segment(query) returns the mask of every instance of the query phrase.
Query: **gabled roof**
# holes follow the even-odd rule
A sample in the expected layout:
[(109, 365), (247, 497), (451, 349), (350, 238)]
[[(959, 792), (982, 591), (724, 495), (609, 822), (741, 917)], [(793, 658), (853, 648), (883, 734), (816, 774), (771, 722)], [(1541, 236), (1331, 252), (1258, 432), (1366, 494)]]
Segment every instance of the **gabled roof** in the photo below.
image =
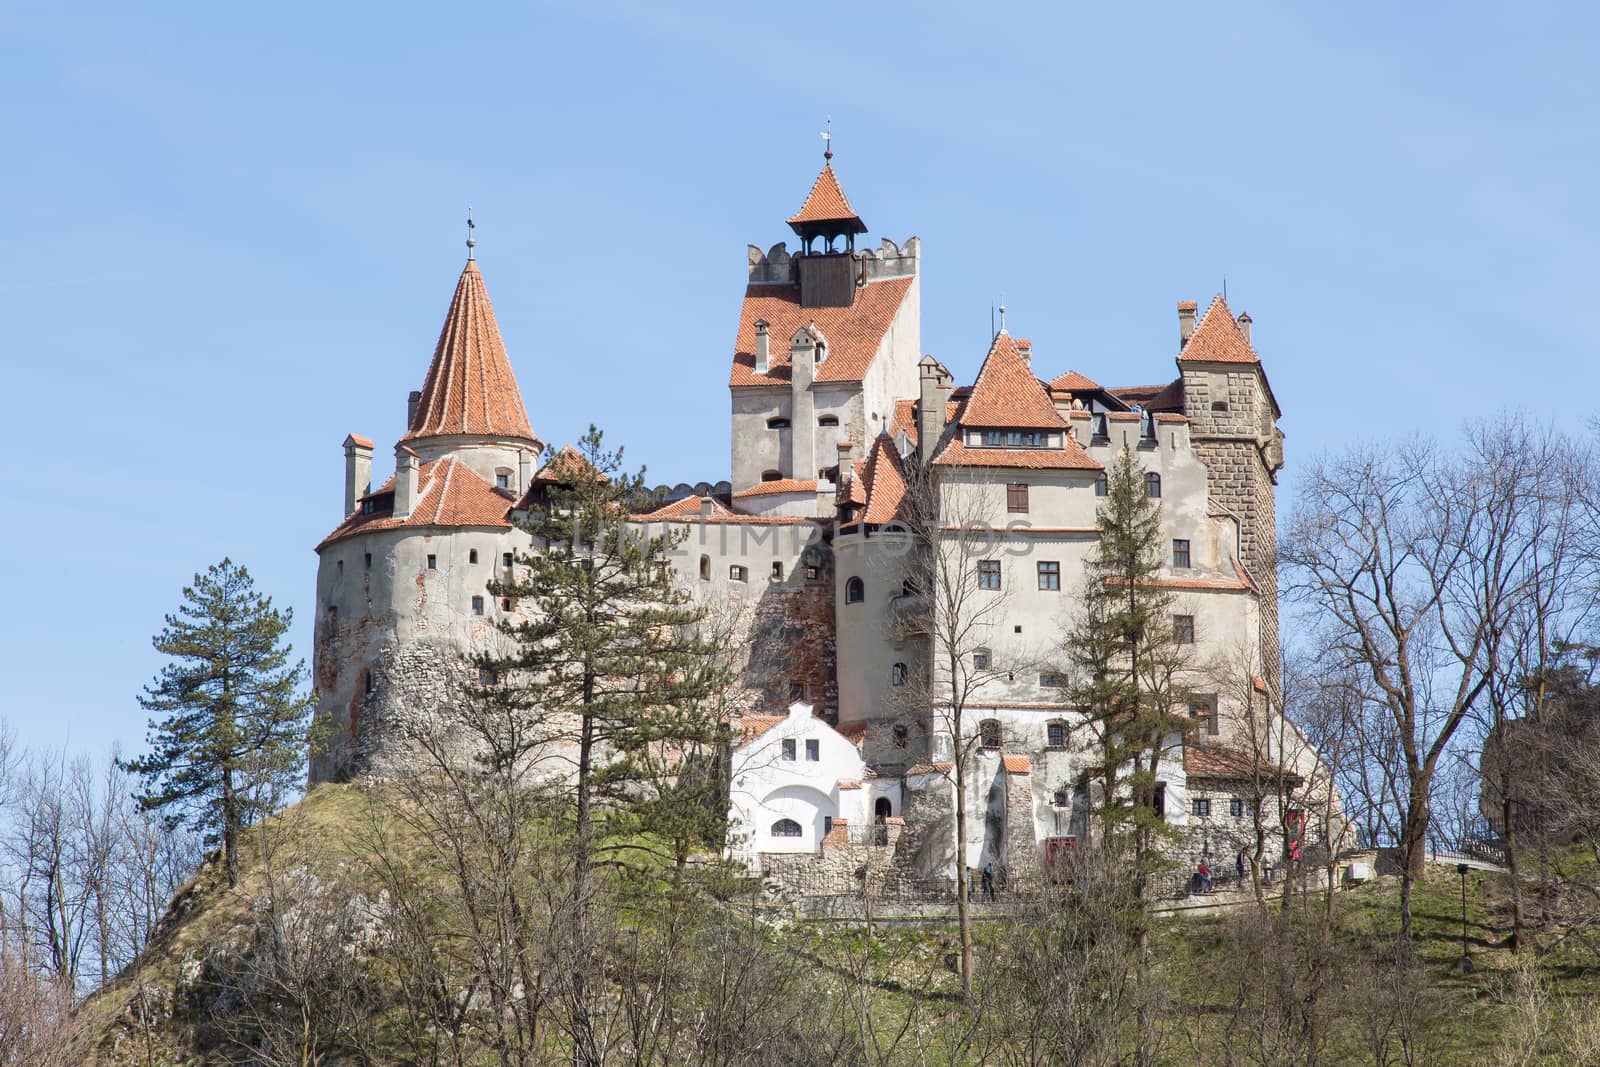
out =
[(1102, 386), (1075, 370), (1069, 370), (1051, 381), (1049, 385), (1050, 390), (1077, 392), (1083, 392), (1104, 391)]
[(410, 515), (399, 520), (393, 516), (394, 475), (380, 488), (362, 499), (373, 503), (375, 510), (367, 514), (359, 509), (349, 516), (317, 546), (318, 550), (335, 541), (358, 534), (405, 527), (481, 527), (510, 528), (508, 516), (510, 501), (467, 466), (450, 457), (423, 463), (418, 470), (417, 501)]
[(538, 441), (530, 426), (484, 283), (475, 262), (468, 260), (455, 290), (416, 409), (402, 441), (445, 435), (491, 436)]
[(899, 454), (891, 438), (886, 434), (879, 434), (865, 465), (862, 479), (866, 490), (866, 508), (861, 520), (868, 524), (881, 525), (903, 517), (902, 512), (908, 488), (905, 471)]
[(1055, 407), (1046, 388), (1034, 375), (1017, 342), (1003, 330), (996, 335), (961, 415), (963, 425), (974, 427), (1029, 429), (1066, 429), (1067, 424)]
[(1240, 330), (1223, 297), (1219, 294), (1215, 296), (1206, 311), (1201, 317), (1188, 341), (1178, 355), (1179, 361), (1241, 363), (1259, 364), (1259, 359)]
[(742, 715), (741, 720), (741, 742), (748, 742), (755, 739), (788, 720), (788, 716)]
[[(827, 358), (815, 367), (815, 381), (859, 382), (864, 377), (915, 279), (902, 277), (873, 281), (856, 291), (853, 307), (801, 307), (799, 285), (749, 285), (743, 302), (729, 386), (787, 385), (791, 381), (790, 340), (799, 330), (813, 324), (827, 341)], [(764, 374), (755, 373), (756, 322), (765, 320), (769, 329), (769, 370)]]
[(803, 237), (809, 232), (862, 233), (868, 229), (851, 206), (829, 162), (819, 174), (799, 211), (786, 222)]
[[(896, 400), (892, 414), (888, 432), (891, 437), (896, 437), (902, 432), (906, 433), (908, 440), (915, 445), (920, 437), (917, 416), (918, 400)], [(956, 422), (963, 401), (957, 400), (946, 400), (945, 425), (950, 425)]]

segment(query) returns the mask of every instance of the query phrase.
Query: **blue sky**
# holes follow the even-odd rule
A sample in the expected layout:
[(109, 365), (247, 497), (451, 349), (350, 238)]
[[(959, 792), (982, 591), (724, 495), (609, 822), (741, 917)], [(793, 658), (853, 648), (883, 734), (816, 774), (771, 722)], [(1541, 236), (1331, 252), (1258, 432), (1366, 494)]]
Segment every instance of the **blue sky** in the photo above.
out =
[(1576, 428), (1592, 413), (1600, 135), (1594, 119), (1596, 11), (1579, 6), (1457, 5), (1450, 13), (1340, 6), (974, 5), (365, 5), (9, 5), (0, 22), (0, 367), (8, 429), (0, 460), (0, 548), (8, 594), (0, 622), (0, 713), (31, 743), (98, 749), (144, 737), (135, 695), (160, 665), (148, 642), (194, 572), (229, 554), (296, 615), (295, 645), (307, 650), (317, 542), (339, 519), (344, 434), (374, 436), (382, 468), (424, 371), (462, 260), (464, 205), (476, 208), (480, 262), (537, 432), (561, 444), (595, 420), (663, 482), (727, 477), (727, 369), (748, 243), (776, 243), (819, 167), (823, 115), (833, 115), (837, 173), (873, 235), (924, 239), (924, 346), (969, 381), (987, 345), (991, 306), (1003, 293), (1013, 334), (1032, 337), (1040, 373), (1076, 368), (1109, 385), (1170, 379), (1179, 299), (1207, 300), (1224, 282), (1235, 310), (1246, 310), (1285, 416), (1292, 495), (1296, 462), (1360, 439), (1452, 433), (1463, 419), (1511, 407)]

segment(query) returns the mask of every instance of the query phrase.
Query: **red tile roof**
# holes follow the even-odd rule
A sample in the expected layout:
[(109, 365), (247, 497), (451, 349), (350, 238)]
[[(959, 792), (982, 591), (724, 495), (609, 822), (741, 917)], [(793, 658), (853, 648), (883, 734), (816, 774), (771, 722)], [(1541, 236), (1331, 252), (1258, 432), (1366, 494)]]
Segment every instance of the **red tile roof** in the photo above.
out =
[(1304, 780), (1299, 774), (1256, 758), (1250, 754), (1217, 746), (1186, 741), (1183, 747), (1183, 763), (1189, 779), (1204, 779), (1226, 781), (1250, 781), (1259, 778), (1281, 779), (1292, 785), (1297, 785)]
[(863, 720), (838, 725), (834, 730), (846, 739), (859, 744), (866, 734), (868, 729), (868, 723)]
[(1051, 381), (1048, 386), (1053, 390), (1077, 392), (1098, 391), (1103, 389), (1100, 385), (1082, 374), (1073, 370), (1069, 370)]
[(1066, 435), (1063, 450), (1037, 450), (969, 447), (957, 437), (951, 439), (939, 452), (934, 461), (936, 465), (991, 468), (1056, 469), (1099, 470), (1103, 468), (1070, 435)]
[(758, 738), (787, 720), (788, 716), (777, 716), (743, 715), (741, 721), (741, 733), (742, 741), (747, 742)]
[(739, 499), (757, 496), (790, 493), (817, 492), (818, 480), (800, 480), (791, 478), (760, 482), (733, 495), (735, 499)]
[(862, 479), (866, 489), (866, 509), (862, 518), (867, 524), (880, 525), (905, 517), (902, 513), (908, 489), (905, 472), (898, 452), (891, 438), (886, 434), (880, 434), (874, 444), (865, 466)]
[(476, 262), (469, 260), (459, 280), (412, 420), (402, 440), (459, 434), (502, 437), (536, 441)]
[(1066, 425), (1044, 386), (1034, 375), (1016, 342), (1005, 331), (996, 334), (960, 417), (963, 425), (975, 427), (1031, 429), (1064, 429)]
[(1020, 775), (1031, 773), (1031, 762), (1028, 757), (1022, 756), (1007, 755), (1001, 758), (1006, 773)]
[(347, 438), (345, 443), (368, 449), (374, 448), (374, 444), (372, 440), (366, 437), (354, 433), (350, 433)]
[[(635, 516), (635, 520), (645, 522), (679, 520), (691, 520), (705, 515), (709, 517), (721, 517), (730, 516), (734, 514), (714, 498), (691, 495), (649, 512)], [(708, 512), (705, 507), (706, 502), (711, 505)]]
[(1183, 347), (1178, 358), (1182, 361), (1243, 363), (1257, 364), (1259, 359), (1243, 335), (1222, 296), (1217, 295), (1199, 321), (1189, 340)]
[(862, 782), (857, 780), (842, 780), (838, 782), (838, 787), (841, 791), (846, 790), (858, 790), (864, 787)]
[(864, 232), (866, 227), (849, 203), (829, 162), (820, 172), (799, 211), (786, 221), (793, 227), (799, 224), (833, 222), (852, 222), (855, 232)]
[[(547, 460), (533, 475), (527, 490), (514, 507), (519, 510), (526, 510), (531, 507), (535, 492), (543, 486), (558, 485), (570, 480), (581, 471), (594, 469), (576, 448), (566, 445)], [(604, 473), (599, 473), (599, 478), (603, 481), (609, 480)]]
[[(790, 339), (801, 329), (813, 324), (827, 341), (827, 358), (815, 367), (815, 381), (861, 381), (869, 367), (915, 279), (906, 277), (877, 280), (857, 290), (853, 307), (801, 308), (798, 285), (748, 285), (742, 308), (729, 386), (785, 385), (791, 380)], [(755, 373), (755, 324), (758, 320), (769, 323), (769, 371), (764, 375)]]
[(938, 762), (936, 763), (918, 764), (907, 769), (904, 773), (904, 777), (934, 773), (947, 773), (954, 768), (954, 762)]
[[(914, 444), (919, 440), (919, 430), (916, 415), (918, 400), (896, 400), (887, 433), (893, 438), (902, 432), (906, 433), (910, 441)], [(946, 403), (946, 425), (955, 422), (960, 411), (962, 401), (949, 399)]]
[(354, 535), (405, 527), (477, 527), (510, 528), (512, 524), (507, 517), (511, 502), (465, 465), (449, 457), (422, 464), (418, 471), (417, 501), (410, 516), (402, 519), (393, 517), (394, 476), (366, 498), (381, 506), (380, 510), (365, 515), (359, 509), (349, 516), (317, 546), (319, 550), (332, 542)]

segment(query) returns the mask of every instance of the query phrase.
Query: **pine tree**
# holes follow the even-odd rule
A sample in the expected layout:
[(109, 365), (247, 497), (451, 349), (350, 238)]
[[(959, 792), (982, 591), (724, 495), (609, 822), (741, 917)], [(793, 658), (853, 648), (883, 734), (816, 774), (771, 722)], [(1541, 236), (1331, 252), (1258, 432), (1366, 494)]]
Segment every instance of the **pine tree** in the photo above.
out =
[[(609, 866), (639, 870), (667, 868), (682, 876), (690, 850), (721, 851), (726, 830), (726, 786), (720, 760), (729, 737), (714, 700), (727, 681), (723, 651), (700, 632), (706, 611), (672, 575), (668, 556), (676, 540), (629, 522), (629, 509), (645, 498), (644, 473), (624, 474), (621, 450), (609, 451), (593, 426), (576, 449), (562, 450), (546, 468), (548, 475), (521, 524), (534, 541), (532, 551), (514, 553), (514, 574), (489, 586), (496, 597), (513, 598), (526, 609), (499, 622), (508, 650), (476, 657), (481, 673), (493, 682), (476, 695), (496, 708), (506, 742), (480, 758), (538, 764), (540, 753), (562, 751), (574, 773), (559, 779), (563, 812), (572, 843), (574, 896), (571, 941), (578, 966), (570, 980), (577, 1062), (598, 1062), (599, 1050), (586, 1022), (591, 1011), (582, 968), (594, 957), (595, 935), (590, 919), (593, 869), (602, 857)], [(668, 842), (665, 851), (652, 862), (629, 863), (652, 851), (655, 840)]]
[(162, 810), (169, 827), (187, 826), (201, 832), (207, 845), (221, 845), (229, 885), (238, 883), (238, 840), (242, 830), (272, 810), (301, 779), (307, 755), (311, 699), (301, 688), (306, 676), (303, 660), (290, 664), (291, 648), (285, 640), (293, 610), (276, 611), (269, 597), (257, 593), (246, 569), (224, 558), (182, 590), (183, 602), (152, 641), (156, 650), (171, 659), (138, 699), (143, 708), (159, 717), (149, 720), (150, 753), (122, 764), (144, 778), (138, 799), (143, 810)]
[(1091, 772), (1102, 781), (1101, 824), (1107, 838), (1126, 837), (1134, 847), (1141, 884), (1159, 864), (1159, 844), (1172, 832), (1158, 806), (1158, 764), (1171, 739), (1192, 725), (1186, 713), (1189, 695), (1181, 680), (1189, 665), (1185, 646), (1177, 641), (1173, 624), (1174, 595), (1160, 583), (1165, 560), (1159, 498), (1148, 494), (1145, 472), (1131, 451), (1123, 450), (1106, 474), (1106, 498), (1096, 514), (1101, 538), (1087, 560), (1081, 617), (1064, 635), (1064, 651), (1076, 669), (1071, 694), (1074, 704), (1087, 709), (1100, 751)]

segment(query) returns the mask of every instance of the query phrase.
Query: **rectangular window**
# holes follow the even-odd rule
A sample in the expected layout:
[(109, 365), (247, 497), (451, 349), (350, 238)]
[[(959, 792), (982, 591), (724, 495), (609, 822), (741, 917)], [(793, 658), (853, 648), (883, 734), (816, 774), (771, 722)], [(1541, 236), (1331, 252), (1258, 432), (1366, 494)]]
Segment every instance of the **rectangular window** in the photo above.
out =
[(983, 560), (978, 563), (979, 588), (986, 590), (1001, 590), (1001, 566), (999, 560)]
[(1065, 688), (1068, 684), (1068, 678), (1064, 673), (1046, 672), (1039, 675), (1039, 684), (1041, 688)]
[(973, 663), (973, 668), (980, 671), (989, 669), (991, 660), (990, 653), (987, 649), (979, 649), (974, 652), (972, 657)]
[(372, 562), (372, 554), (369, 552), (364, 554), (364, 565), (366, 569), (370, 569)]
[(336, 563), (336, 575), (342, 577), (344, 561), (339, 559)]
[(729, 574), (730, 580), (741, 582), (747, 581), (747, 570), (744, 565), (730, 565)]
[(1173, 543), (1172, 566), (1177, 569), (1187, 569), (1191, 567), (1190, 541), (1186, 539), (1174, 539)]
[(1060, 563), (1056, 561), (1040, 561), (1037, 565), (1037, 571), (1038, 589), (1048, 591), (1060, 591)]
[(471, 598), (471, 606), (472, 614), (480, 616), (484, 614), (484, 598), (481, 596), (475, 596)]
[(427, 557), (427, 570), (436, 570), (437, 557), (433, 554), (429, 554)]
[(1165, 810), (1166, 782), (1157, 782), (1156, 784), (1153, 802), (1154, 813), (1158, 817), (1165, 818)]
[(782, 741), (782, 758), (787, 761), (794, 761), (796, 758), (796, 741), (793, 739), (786, 739)]
[(806, 687), (804, 683), (791, 683), (789, 687), (789, 700), (792, 702), (806, 700)]
[(478, 552), (475, 548), (469, 551), (469, 563), (474, 564), (478, 563)]
[(509, 552), (505, 552), (502, 556), (502, 567), (509, 569), (513, 567), (513, 553)]
[(1232, 798), (1229, 802), (1229, 812), (1232, 817), (1241, 817), (1243, 814), (1243, 801), (1239, 798)]
[(1173, 615), (1173, 630), (1175, 642), (1181, 644), (1193, 644), (1195, 640), (1195, 621), (1193, 615)]
[(997, 430), (983, 430), (982, 435), (982, 446), (987, 447), (1020, 448), (1039, 448), (1047, 446), (1047, 433), (1039, 431)]
[(1029, 510), (1029, 486), (1025, 483), (1009, 483), (1007, 487), (1007, 509), (1009, 513), (1019, 513), (1026, 514)]
[(820, 760), (820, 741), (817, 739), (807, 739), (805, 747), (806, 751), (806, 760), (812, 762), (816, 762)]
[(819, 568), (814, 564), (807, 564), (805, 567), (805, 576), (808, 581), (813, 581), (818, 579), (819, 575)]
[(1052, 748), (1060, 748), (1065, 747), (1066, 739), (1066, 728), (1064, 724), (1059, 722), (1052, 722), (1047, 725), (1047, 745)]
[(1219, 733), (1219, 727), (1217, 711), (1217, 697), (1214, 693), (1209, 695), (1196, 695), (1191, 698), (1190, 709), (1191, 717), (1200, 722), (1205, 733), (1214, 736)]
[(1209, 817), (1210, 813), (1210, 798), (1193, 798), (1191, 804), (1191, 809), (1192, 815), (1199, 817)]
[(782, 580), (784, 576), (784, 567), (782, 561), (776, 561), (772, 563), (772, 572), (771, 577), (775, 580)]
[(498, 673), (494, 668), (488, 667), (479, 667), (478, 673), (480, 686), (495, 686), (498, 682)]
[(498, 488), (505, 489), (509, 488), (509, 473), (503, 472), (496, 472), (496, 485)]

